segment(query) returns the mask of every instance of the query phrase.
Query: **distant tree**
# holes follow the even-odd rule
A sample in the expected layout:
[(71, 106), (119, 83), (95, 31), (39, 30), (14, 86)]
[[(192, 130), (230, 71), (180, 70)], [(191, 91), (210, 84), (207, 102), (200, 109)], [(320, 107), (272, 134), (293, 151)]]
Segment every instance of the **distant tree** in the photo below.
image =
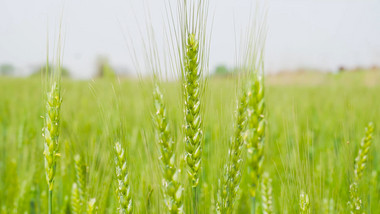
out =
[(114, 69), (111, 66), (108, 59), (105, 57), (99, 57), (97, 61), (98, 65), (98, 70), (96, 76), (101, 78), (105, 78), (112, 79), (116, 78), (116, 73)]
[(13, 65), (9, 64), (2, 64), (4, 65), (0, 65), (0, 75), (9, 76), (7, 75), (12, 75), (14, 73), (15, 69)]
[(217, 66), (214, 73), (216, 74), (214, 75), (226, 75), (230, 73), (229, 69), (224, 65), (220, 65), (218, 66)]
[[(37, 68), (34, 72), (33, 71), (31, 76), (36, 76), (47, 75), (45, 74), (51, 75), (55, 68), (57, 67), (50, 65), (49, 64), (48, 70), (46, 66), (47, 65), (42, 65), (38, 70)], [(61, 76), (64, 77), (70, 77), (70, 73), (67, 68), (63, 67), (61, 67)]]

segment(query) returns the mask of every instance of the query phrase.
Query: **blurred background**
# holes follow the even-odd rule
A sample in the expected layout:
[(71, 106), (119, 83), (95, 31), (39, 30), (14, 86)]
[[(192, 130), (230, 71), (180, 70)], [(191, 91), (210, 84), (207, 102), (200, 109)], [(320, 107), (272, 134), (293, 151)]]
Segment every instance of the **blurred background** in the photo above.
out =
[[(136, 76), (136, 71), (131, 54), (131, 49), (138, 50), (143, 46), (135, 44), (131, 46), (128, 41), (140, 41), (145, 29), (147, 20), (151, 20), (157, 34), (158, 48), (164, 47), (163, 29), (167, 27), (165, 21), (167, 17), (165, 0), (115, 0), (103, 1), (99, 0), (63, 1), (39, 0), (0, 0), (0, 74), (11, 76), (30, 76), (39, 71), (46, 61), (48, 38), (50, 55), (54, 55), (57, 44), (58, 31), (60, 23), (64, 42), (63, 61), (66, 75), (76, 79), (87, 79), (105, 75)], [(270, 0), (261, 2), (268, 11), (266, 23), (268, 28), (266, 48), (266, 73), (279, 73), (310, 70), (314, 71), (329, 72), (363, 69), (375, 69), (380, 66), (380, 1), (360, 0)], [(213, 26), (210, 46), (210, 73), (225, 74), (232, 71), (236, 63), (236, 42), (255, 8), (255, 2), (248, 0), (210, 0), (211, 16)], [(141, 70), (143, 74), (148, 72)]]

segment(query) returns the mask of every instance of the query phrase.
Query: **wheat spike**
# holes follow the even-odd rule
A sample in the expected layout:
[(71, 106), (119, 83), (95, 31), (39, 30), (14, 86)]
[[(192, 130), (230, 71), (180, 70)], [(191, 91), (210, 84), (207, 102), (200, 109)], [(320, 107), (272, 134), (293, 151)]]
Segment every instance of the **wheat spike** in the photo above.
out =
[(272, 214), (273, 212), (273, 204), (272, 197), (273, 199), (272, 192), (272, 181), (268, 173), (264, 173), (262, 178), (261, 185), (261, 193), (263, 212), (265, 214)]
[(78, 190), (78, 187), (76, 183), (73, 183), (71, 197), (71, 212), (74, 214), (80, 214), (82, 213), (81, 208), (80, 194)]
[(87, 214), (91, 214), (96, 213), (96, 205), (95, 207), (96, 202), (96, 198), (93, 198), (89, 200), (87, 204)]
[(244, 143), (244, 139), (246, 136), (244, 132), (246, 128), (246, 124), (247, 98), (247, 93), (243, 91), (239, 100), (236, 117), (235, 129), (233, 138), (232, 138), (229, 150), (229, 157), (226, 164), (224, 168), (224, 175), (223, 182), (219, 188), (217, 209), (219, 213), (233, 213), (234, 203), (237, 197), (241, 178), (241, 166), (243, 161), (242, 158), (242, 154)]
[(86, 166), (83, 161), (80, 155), (78, 153), (74, 158), (75, 167), (76, 177), (76, 181), (79, 197), (79, 201), (81, 209), (81, 212), (85, 210), (85, 202), (87, 199), (86, 192), (87, 194), (86, 185)]
[(44, 147), (45, 165), (46, 177), (49, 188), (49, 192), (53, 190), (55, 174), (56, 170), (56, 160), (59, 155), (58, 152), (59, 126), (60, 128), (60, 112), (62, 100), (60, 93), (60, 88), (56, 81), (52, 86), (51, 91), (47, 94), (46, 113), (44, 117), (44, 128), (42, 129), (44, 140), (45, 140)]
[(263, 153), (265, 133), (265, 127), (266, 123), (265, 118), (264, 86), (262, 81), (256, 76), (253, 81), (250, 85), (250, 89), (248, 95), (248, 127), (247, 150), (247, 159), (249, 179), (249, 191), (251, 197), (256, 197), (257, 187), (259, 183), (259, 179), (262, 173), (262, 167), (264, 159)]
[(153, 94), (154, 96), (154, 101), (155, 111), (154, 118), (156, 130), (157, 140), (160, 150), (160, 159), (162, 167), (164, 178), (163, 183), (163, 187), (165, 198), (165, 203), (170, 213), (183, 213), (182, 197), (182, 193), (183, 189), (179, 182), (179, 171), (176, 166), (175, 161), (175, 153), (174, 155), (175, 144), (171, 137), (168, 123), (167, 118), (166, 108), (164, 104), (163, 97), (158, 86), (156, 86)]
[(354, 175), (356, 181), (360, 180), (363, 174), (368, 158), (369, 150), (372, 143), (372, 142), (374, 127), (373, 123), (369, 123), (365, 130), (365, 136), (362, 140), (359, 148), (358, 155), (355, 159)]
[(119, 142), (116, 142), (114, 147), (115, 153), (115, 163), (117, 183), (116, 186), (117, 199), (119, 204), (118, 210), (120, 214), (132, 213), (133, 207), (131, 194), (131, 190), (129, 182), (128, 168), (126, 160), (126, 155), (124, 150)]
[(202, 120), (200, 112), (201, 108), (201, 81), (202, 75), (199, 71), (198, 66), (198, 42), (196, 39), (194, 34), (189, 34), (186, 47), (185, 67), (184, 80), (184, 87), (185, 107), (184, 111), (185, 117), (185, 145), (186, 152), (185, 159), (187, 163), (188, 167), (188, 174), (192, 182), (193, 187), (197, 186), (199, 182), (199, 171), (201, 167), (202, 141), (203, 141)]

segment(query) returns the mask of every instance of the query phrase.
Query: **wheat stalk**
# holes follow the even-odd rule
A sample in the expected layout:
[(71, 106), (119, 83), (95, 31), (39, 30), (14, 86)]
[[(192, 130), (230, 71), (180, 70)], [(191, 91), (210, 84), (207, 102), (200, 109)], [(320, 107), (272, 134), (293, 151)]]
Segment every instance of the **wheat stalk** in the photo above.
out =
[(201, 99), (203, 95), (205, 84), (204, 72), (208, 71), (208, 50), (209, 46), (206, 41), (208, 36), (206, 31), (208, 11), (208, 0), (186, 0), (178, 2), (178, 26), (173, 29), (177, 32), (172, 32), (172, 39), (177, 40), (177, 45), (172, 48), (172, 56), (175, 56), (174, 63), (176, 67), (181, 74), (183, 84), (184, 118), (185, 161), (187, 164), (187, 172), (192, 188), (191, 192), (193, 197), (192, 203), (194, 212), (198, 213), (198, 191), (199, 177), (201, 166), (203, 137), (203, 123), (202, 112), (203, 106)]
[(117, 181), (116, 188), (117, 200), (119, 204), (118, 210), (120, 214), (132, 213), (133, 208), (131, 192), (131, 188), (129, 182), (129, 177), (126, 159), (126, 155), (124, 150), (119, 142), (116, 142), (114, 147), (115, 155), (115, 165), (116, 177)]
[(46, 178), (49, 189), (48, 205), (49, 209), (49, 214), (52, 213), (52, 198), (54, 182), (56, 170), (56, 164), (58, 155), (59, 157), (58, 148), (59, 133), (60, 123), (60, 112), (62, 100), (61, 95), (60, 85), (55, 81), (52, 85), (51, 91), (47, 93), (46, 112), (45, 116), (43, 117), (44, 121), (44, 128), (42, 129), (44, 140), (44, 148), (45, 166)]
[(201, 108), (201, 99), (200, 101), (201, 89), (200, 84), (202, 76), (198, 69), (198, 42), (195, 38), (195, 34), (190, 34), (187, 41), (187, 47), (185, 63), (184, 87), (185, 91), (184, 90), (185, 106), (184, 110), (185, 118), (185, 145), (186, 152), (185, 159), (187, 163), (188, 167), (188, 174), (192, 182), (192, 187), (197, 187), (199, 180), (199, 171), (201, 167), (202, 141), (203, 141), (202, 120), (200, 112)]
[(218, 213), (233, 213), (234, 203), (237, 197), (241, 178), (241, 166), (243, 161), (242, 158), (242, 152), (244, 144), (244, 138), (246, 137), (244, 132), (246, 128), (246, 121), (247, 103), (248, 99), (247, 94), (244, 90), (240, 97), (237, 109), (234, 135), (231, 141), (228, 156), (228, 161), (224, 168), (224, 175), (223, 182), (219, 188), (217, 209)]
[(163, 182), (163, 186), (165, 197), (165, 203), (170, 213), (183, 213), (183, 204), (182, 193), (183, 189), (179, 181), (179, 171), (176, 166), (175, 161), (175, 156), (174, 152), (175, 148), (175, 144), (170, 135), (169, 125), (167, 119), (166, 107), (165, 107), (162, 94), (157, 85), (153, 93), (154, 97), (154, 101), (155, 111), (154, 118), (156, 130), (157, 140), (160, 150), (160, 160), (162, 165), (162, 169), (164, 178)]

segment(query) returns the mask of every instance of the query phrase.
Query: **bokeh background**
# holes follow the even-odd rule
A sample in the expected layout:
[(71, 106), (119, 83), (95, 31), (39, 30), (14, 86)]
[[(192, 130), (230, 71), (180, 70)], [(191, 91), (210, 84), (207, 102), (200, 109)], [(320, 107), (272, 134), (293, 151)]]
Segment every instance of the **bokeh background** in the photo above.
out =
[[(27, 76), (36, 71), (45, 63), (47, 52), (48, 34), (51, 54), (56, 46), (60, 22), (64, 43), (63, 64), (73, 78), (88, 79), (98, 75), (99, 65), (105, 61), (120, 75), (135, 76), (137, 71), (130, 55), (131, 49), (138, 50), (143, 47), (136, 42), (131, 46), (128, 41), (140, 41), (147, 23), (151, 21), (157, 33), (158, 47), (163, 47), (166, 13), (165, 0), (111, 0), (107, 1), (95, 0), (83, 0), (79, 1), (69, 0), (60, 1), (40, 0), (1, 0), (0, 5), (0, 65), (2, 74), (21, 76)], [(270, 0), (261, 2), (262, 8), (266, 8), (268, 15), (265, 21), (268, 29), (266, 56), (266, 73), (275, 73), (287, 71), (312, 70), (334, 72), (345, 69), (374, 68), (380, 66), (380, 1), (367, 0)], [(255, 10), (256, 1), (244, 0), (215, 0), (210, 2), (210, 16), (213, 24), (210, 42), (210, 73), (217, 71), (222, 73), (233, 69), (236, 63), (236, 42), (240, 37), (249, 18)], [(143, 74), (148, 71), (140, 70)]]

